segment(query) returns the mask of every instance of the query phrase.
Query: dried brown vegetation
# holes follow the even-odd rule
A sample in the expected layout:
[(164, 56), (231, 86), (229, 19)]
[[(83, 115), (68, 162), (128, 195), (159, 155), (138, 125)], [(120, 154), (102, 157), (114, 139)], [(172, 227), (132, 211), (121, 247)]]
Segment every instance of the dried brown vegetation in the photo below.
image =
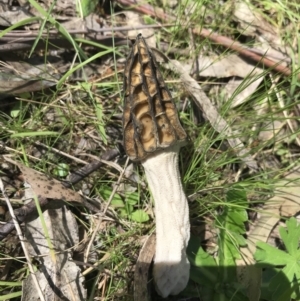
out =
[[(257, 241), (267, 242), (278, 249), (287, 251), (280, 234), (287, 218), (299, 215), (298, 183), (299, 151), (299, 74), (298, 59), (299, 5), (297, 0), (282, 4), (276, 1), (191, 1), (185, 4), (178, 1), (150, 1), (146, 4), (129, 0), (103, 1), (91, 8), (92, 1), (82, 1), (79, 9), (72, 0), (52, 2), (44, 0), (28, 1), (0, 1), (0, 175), (3, 185), (1, 193), (0, 297), (9, 300), (37, 300), (50, 296), (65, 300), (119, 300), (162, 300), (153, 289), (151, 261), (155, 246), (146, 240), (154, 230), (155, 216), (149, 190), (138, 163), (128, 161), (122, 145), (135, 162), (188, 137), (189, 143), (182, 148), (179, 163), (184, 188), (188, 196), (192, 238), (187, 252), (191, 264), (190, 283), (182, 295), (169, 297), (169, 300), (212, 300), (219, 297), (223, 300), (280, 300), (281, 287), (274, 293), (274, 271), (270, 270), (263, 278), (267, 282), (261, 287), (261, 270), (256, 270), (254, 255)], [(279, 266), (281, 283), (291, 292), (286, 300), (297, 300), (298, 281), (289, 282)], [(246, 203), (232, 204), (227, 197), (238, 186), (248, 198)], [(240, 227), (238, 235), (227, 225), (221, 222), (234, 211)], [(36, 213), (36, 202), (25, 203), (29, 197), (27, 184), (31, 187), (46, 215)], [(7, 203), (11, 203), (15, 215), (21, 225), (21, 233), (16, 233)], [(27, 260), (20, 243), (22, 235), (29, 244)], [(44, 273), (54, 276), (49, 287), (45, 281)], [(122, 125), (123, 97), (125, 105), (124, 138)], [(222, 238), (230, 237), (228, 249), (222, 245)], [(75, 274), (77, 288), (67, 285)], [(30, 282), (26, 291), (20, 287), (23, 280)], [(131, 44), (140, 32), (145, 39), (149, 49), (142, 38)], [(28, 172), (43, 180), (43, 184), (28, 176)], [(31, 269), (37, 269), (36, 278), (28, 275)], [(212, 267), (215, 258), (224, 266)], [(134, 276), (136, 266), (144, 277)], [(40, 224), (31, 224), (35, 218)], [(142, 141), (136, 134), (143, 134)]]

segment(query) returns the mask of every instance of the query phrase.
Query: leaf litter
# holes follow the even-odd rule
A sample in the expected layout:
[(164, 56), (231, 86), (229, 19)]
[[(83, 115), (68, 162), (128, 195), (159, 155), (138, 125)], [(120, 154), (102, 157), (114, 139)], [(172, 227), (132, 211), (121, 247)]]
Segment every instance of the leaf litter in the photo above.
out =
[[(234, 5), (233, 18), (239, 25), (235, 29), (241, 34), (248, 37), (251, 43), (243, 48), (261, 56), (262, 60), (256, 63), (243, 54), (220, 54), (219, 50), (209, 52), (200, 50), (199, 56), (195, 56), (199, 64), (199, 73), (195, 76), (206, 82), (213, 80), (221, 80), (221, 83), (208, 84), (210, 91), (201, 91), (199, 85), (195, 81), (195, 92), (188, 88), (187, 92), (192, 93), (180, 102), (185, 103), (196, 96), (203, 102), (204, 95), (209, 102), (209, 107), (200, 106), (204, 115), (211, 125), (218, 124), (217, 117), (222, 116), (226, 122), (224, 126), (219, 126), (218, 133), (225, 129), (231, 129), (220, 140), (231, 138), (236, 134), (240, 141), (233, 140), (237, 144), (230, 145), (235, 151), (234, 155), (239, 154), (239, 159), (255, 171), (259, 168), (266, 171), (275, 160), (269, 154), (273, 152), (281, 164), (281, 168), (289, 167), (281, 162), (289, 162), (297, 166), (297, 161), (290, 159), (298, 154), (294, 142), (298, 127), (297, 121), (293, 120), (292, 126), (287, 126), (287, 119), (296, 119), (298, 112), (297, 105), (291, 102), (283, 117), (282, 110), (276, 107), (276, 88), (269, 84), (268, 101), (264, 103), (264, 109), (260, 110), (261, 106), (256, 103), (260, 101), (258, 96), (263, 83), (269, 80), (268, 71), (262, 62), (264, 58), (279, 62), (286, 66), (291, 62), (293, 47), (287, 46), (281, 36), (280, 30), (256, 12), (246, 3), (237, 0)], [(293, 173), (289, 175), (283, 174), (275, 167), (270, 168), (284, 179), (275, 185), (273, 198), (268, 197), (268, 202), (261, 201), (257, 208), (258, 212), (253, 224), (249, 225), (250, 230), (245, 233), (245, 229), (241, 231), (244, 226), (244, 220), (238, 212), (231, 212), (234, 221), (239, 220), (237, 225), (232, 225), (229, 214), (226, 221), (233, 227), (225, 226), (226, 230), (231, 231), (240, 229), (237, 235), (232, 235), (242, 245), (247, 241), (250, 251), (245, 248), (234, 249), (232, 244), (228, 243), (228, 250), (235, 253), (237, 258), (241, 250), (242, 259), (236, 259), (238, 278), (250, 300), (258, 300), (260, 296), (265, 299), (276, 300), (290, 296), (297, 299), (297, 283), (292, 279), (297, 279), (297, 270), (290, 269), (288, 265), (283, 264), (272, 257), (278, 250), (280, 254), (286, 254), (281, 258), (289, 258), (286, 262), (291, 263), (290, 254), (295, 252), (295, 241), (297, 241), (298, 225), (295, 219), (291, 218), (285, 223), (287, 230), (279, 228), (278, 224), (284, 225), (283, 217), (292, 217), (297, 215), (299, 211), (299, 196), (297, 188), (298, 173)], [(1, 56), (2, 62), (1, 93), (9, 94), (11, 98), (16, 94), (41, 90), (54, 85), (71, 66), (71, 61), (63, 56), (70, 50), (70, 44), (65, 51), (64, 45), (52, 58), (49, 51), (47, 55), (48, 66), (59, 71), (50, 77), (43, 67), (44, 56), (36, 56), (35, 60), (30, 60), (22, 54), (17, 59), (11, 60), (7, 57)], [(18, 166), (31, 184), (31, 189), (39, 195), (53, 199), (62, 199), (72, 202), (82, 202), (82, 196), (71, 189), (67, 190), (58, 182), (52, 182), (58, 191), (52, 191), (48, 188), (50, 181), (47, 177), (16, 162)], [(90, 21), (76, 17), (76, 10), (72, 1), (67, 1), (62, 4), (57, 4), (52, 12), (55, 19), (64, 24), (66, 30), (72, 32), (79, 27), (97, 30), (102, 29), (110, 29), (110, 22), (102, 18), (103, 24), (99, 27), (99, 20), (97, 15), (90, 15)], [(87, 117), (76, 124), (76, 132), (74, 136), (77, 141), (85, 141), (85, 147), (79, 149), (77, 143), (71, 144), (68, 151), (76, 155), (88, 159), (90, 155), (105, 148), (100, 137), (95, 131), (90, 131), (85, 125), (87, 119), (92, 117), (94, 113), (82, 105)], [(108, 124), (106, 131), (117, 136), (108, 136), (108, 145), (119, 139), (120, 124), (117, 116), (120, 112), (114, 115), (114, 107), (119, 106), (119, 97), (113, 97), (113, 105), (106, 100), (113, 94), (109, 91), (101, 94), (100, 100), (104, 99), (103, 109), (105, 113), (115, 117), (116, 125), (105, 120)], [(208, 255), (204, 249), (199, 248), (193, 269), (199, 266), (203, 265), (204, 277), (198, 277), (202, 274), (196, 269), (198, 274), (190, 273), (196, 283), (200, 283), (212, 271), (204, 267), (209, 261), (213, 267), (215, 262), (213, 257)], [(86, 65), (82, 74), (72, 74), (68, 83), (74, 83), (74, 80), (83, 80), (85, 75), (93, 84), (93, 78), (97, 78), (103, 69), (103, 62)], [(251, 269), (254, 259), (266, 264), (276, 264), (276, 270), (270, 268), (267, 275), (272, 275), (272, 280), (267, 284), (272, 296), (264, 288), (260, 293), (261, 281), (265, 281), (259, 270)], [(28, 18), (28, 14), (39, 15), (30, 5), (28, 10), (20, 10), (16, 20), (16, 13), (12, 14), (7, 6), (3, 13), (8, 21), (1, 26), (9, 26)], [(118, 32), (117, 42), (128, 44), (127, 37), (134, 38), (137, 32), (142, 32), (144, 36), (150, 37), (154, 47), (159, 47), (159, 42), (163, 42), (164, 36), (159, 40), (156, 34), (140, 30), (135, 30), (128, 34), (123, 31)], [(242, 106), (248, 109), (245, 120), (252, 114), (257, 114), (258, 119), (252, 127), (254, 134), (244, 131), (238, 115)], [(76, 231), (76, 222), (71, 220), (73, 216), (65, 206), (59, 209), (58, 219), (62, 219), (62, 215), (68, 216), (65, 223), (57, 226), (62, 234), (69, 226)], [(143, 25), (142, 20), (136, 12), (128, 11), (127, 18), (119, 18), (120, 23), (134, 27)], [(75, 112), (66, 106), (60, 111), (55, 109), (50, 112), (57, 118), (51, 125), (61, 127), (65, 113), (70, 109), (70, 115)], [(54, 232), (57, 220), (52, 216), (44, 217), (50, 231), (50, 239), (61, 244), (60, 237), (54, 239)], [(59, 250), (71, 247), (78, 242), (78, 234), (66, 234), (67, 240), (64, 245), (54, 247)], [(219, 111), (222, 106), (222, 100), (215, 93), (213, 87), (217, 87), (220, 95), (224, 95), (224, 99), (230, 99), (228, 112), (223, 115)], [(55, 284), (81, 274), (77, 266), (70, 267), (70, 272), (73, 268), (73, 275), (58, 275)], [(125, 184), (135, 192), (137, 186), (145, 187), (143, 180), (137, 177)], [(1, 142), (5, 147), (5, 152), (10, 153), (9, 149), (18, 149), (13, 143), (1, 136)], [(194, 63), (187, 58), (183, 62), (182, 57), (180, 64), (188, 75)], [(86, 94), (80, 90), (78, 99), (74, 96), (69, 104), (81, 106), (80, 99), (85, 99)], [(48, 256), (49, 265), (45, 263), (45, 269), (49, 269), (50, 273), (61, 271), (61, 267), (55, 265), (51, 267), (52, 261)], [(39, 28), (40, 24), (36, 22), (30, 22), (24, 27), (25, 31), (34, 31)], [(100, 37), (106, 45), (112, 45), (112, 39), (109, 32)], [(157, 17), (165, 19), (172, 14), (172, 10), (162, 14), (158, 9)], [(236, 172), (236, 179), (243, 178), (245, 169), (240, 167)], [(216, 114), (213, 119), (207, 118), (210, 107), (215, 107)], [(144, 210), (136, 209), (138, 218), (147, 220), (149, 216), (143, 216)], [(34, 152), (51, 159), (49, 153), (42, 151), (40, 147)], [(258, 255), (254, 258), (256, 241), (268, 242), (269, 245), (258, 243)], [(124, 62), (121, 57), (117, 62), (117, 69), (121, 71)], [(286, 283), (286, 277), (292, 286), (287, 289), (277, 283)], [(150, 6), (139, 5), (134, 7), (137, 11), (142, 9), (149, 10)], [(284, 92), (284, 85), (276, 85), (285, 98), (288, 93)], [(95, 185), (89, 179), (87, 185), (89, 191), (93, 191)], [(43, 8), (47, 11), (51, 6), (45, 1), (41, 1)], [(209, 18), (204, 25), (209, 29), (214, 27)], [(73, 256), (72, 251), (62, 253), (65, 259)], [(179, 54), (183, 48), (174, 41), (174, 45)], [(43, 233), (41, 226), (33, 225), (37, 233)], [(63, 107), (67, 102), (67, 98), (62, 97), (59, 101)], [(41, 254), (47, 253), (48, 242), (44, 240), (43, 244), (46, 249)], [(25, 43), (31, 47), (36, 36)], [(120, 195), (120, 205), (124, 205), (122, 189)], [(211, 236), (207, 244), (216, 242), (216, 238)], [(109, 211), (110, 218), (114, 218), (116, 210)], [(32, 154), (32, 147), (26, 147), (27, 154)], [(237, 120), (232, 121), (230, 114), (236, 114)], [(185, 76), (186, 82), (191, 83), (193, 79)], [(93, 53), (92, 47), (84, 49), (89, 53)], [(151, 260), (147, 260), (145, 268), (149, 268)], [(236, 145), (240, 147), (242, 153), (236, 152)], [(226, 185), (226, 173), (221, 182)], [(129, 224), (121, 222), (122, 227), (126, 228)], [(223, 236), (228, 239), (228, 232), (224, 231)], [(250, 265), (245, 273), (245, 262)], [(8, 42), (0, 39), (1, 46)], [(116, 180), (115, 175), (110, 175), (110, 179)], [(97, 91), (95, 86), (91, 85), (93, 92)], [(266, 156), (271, 164), (265, 164)], [(221, 38), (212, 34), (211, 38)], [(32, 239), (30, 246), (36, 244)], [(269, 258), (272, 262), (267, 262), (265, 258)], [(33, 295), (24, 295), (31, 299)], [(11, 47), (18, 47), (13, 42)], [(45, 43), (38, 47), (43, 49)], [(252, 111), (246, 107), (250, 104)], [(19, 115), (12, 117), (15, 121)], [(136, 208), (138, 201), (132, 205)], [(127, 1), (116, 1), (124, 4)], [(35, 124), (28, 122), (29, 127)], [(108, 230), (103, 226), (103, 232)], [(275, 233), (275, 239), (270, 236)], [(68, 288), (69, 293), (74, 288)], [(1, 127), (4, 123), (0, 119)], [(258, 139), (251, 139), (255, 135)], [(104, 243), (96, 239), (99, 244)], [(81, 134), (88, 133), (87, 137)], [(200, 31), (195, 30), (194, 35)], [(32, 180), (34, 177), (40, 181)], [(204, 36), (205, 31), (200, 32)], [(58, 257), (57, 262), (62, 261)], [(212, 149), (217, 146), (211, 145)], [(217, 186), (213, 183), (212, 188)], [(36, 256), (35, 250), (32, 255)]]

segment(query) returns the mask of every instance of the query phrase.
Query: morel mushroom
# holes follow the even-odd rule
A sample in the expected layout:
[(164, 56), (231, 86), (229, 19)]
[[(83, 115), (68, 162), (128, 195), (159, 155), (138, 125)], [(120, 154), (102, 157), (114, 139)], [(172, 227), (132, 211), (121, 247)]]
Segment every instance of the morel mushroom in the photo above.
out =
[(153, 273), (157, 292), (163, 297), (177, 294), (185, 288), (188, 282), (190, 265), (186, 255), (186, 249), (190, 235), (189, 214), (187, 200), (183, 190), (178, 164), (179, 150), (185, 144), (187, 136), (179, 121), (177, 110), (171, 95), (163, 79), (154, 56), (140, 33), (136, 39), (126, 63), (124, 74), (124, 114), (123, 118), (124, 144), (127, 155), (134, 161), (140, 161), (144, 167), (146, 176), (155, 202), (156, 230), (156, 250)]

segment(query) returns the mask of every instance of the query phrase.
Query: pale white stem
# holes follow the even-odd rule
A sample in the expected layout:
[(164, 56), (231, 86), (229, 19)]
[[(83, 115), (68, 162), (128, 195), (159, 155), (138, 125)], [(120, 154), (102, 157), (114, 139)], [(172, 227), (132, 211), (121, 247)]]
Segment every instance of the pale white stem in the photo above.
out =
[(190, 236), (190, 232), (189, 213), (187, 199), (184, 193), (180, 176), (178, 164), (178, 158), (180, 146), (174, 146), (166, 150), (156, 153), (142, 162), (145, 171), (149, 186), (153, 196), (155, 204), (156, 226), (156, 252), (154, 262), (154, 279), (157, 291), (163, 297), (167, 297), (169, 294), (176, 295), (186, 287), (189, 277), (190, 265), (186, 255), (186, 249)]

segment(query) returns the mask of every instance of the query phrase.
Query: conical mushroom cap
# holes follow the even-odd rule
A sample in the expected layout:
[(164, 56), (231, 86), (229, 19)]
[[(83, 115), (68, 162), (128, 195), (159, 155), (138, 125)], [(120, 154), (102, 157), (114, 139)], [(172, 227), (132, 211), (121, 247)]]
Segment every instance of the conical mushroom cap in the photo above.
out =
[(127, 155), (133, 160), (136, 161), (145, 159), (150, 155), (157, 151), (162, 150), (179, 143), (186, 141), (187, 135), (180, 122), (175, 104), (169, 91), (164, 81), (155, 58), (141, 34), (139, 34), (127, 59), (124, 74), (124, 113), (123, 118), (124, 144)]

